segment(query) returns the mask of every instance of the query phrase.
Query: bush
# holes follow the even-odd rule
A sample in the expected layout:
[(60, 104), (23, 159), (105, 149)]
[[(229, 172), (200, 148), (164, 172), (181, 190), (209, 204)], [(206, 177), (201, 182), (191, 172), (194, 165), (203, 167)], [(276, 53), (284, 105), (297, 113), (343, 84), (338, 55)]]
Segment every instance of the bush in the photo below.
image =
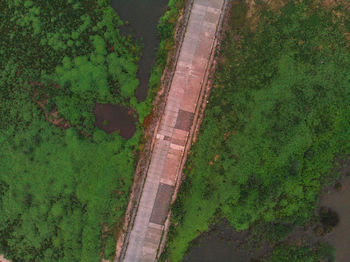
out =
[[(181, 205), (174, 206), (183, 210), (183, 216), (178, 215), (174, 216), (181, 222), (168, 242), (168, 258), (172, 261), (180, 261), (190, 242), (201, 233), (208, 229), (209, 225), (218, 215), (228, 220), (236, 230), (247, 230), (258, 221), (267, 224), (276, 225), (302, 225), (313, 216), (319, 193), (331, 176), (335, 157), (341, 157), (350, 153), (350, 108), (348, 86), (350, 78), (350, 54), (343, 32), (343, 19), (349, 21), (349, 16), (337, 17), (329, 10), (315, 7), (316, 1), (290, 1), (277, 12), (267, 9), (260, 9), (256, 31), (252, 32), (250, 23), (230, 24), (223, 41), (213, 87), (198, 140), (189, 159), (190, 171), (188, 175), (192, 183), (191, 190), (183, 194)], [(232, 21), (241, 21), (245, 8), (243, 1), (239, 4), (233, 5)], [(289, 231), (283, 227), (274, 229), (273, 238), (282, 238)], [(219, 154), (219, 161), (212, 161)]]

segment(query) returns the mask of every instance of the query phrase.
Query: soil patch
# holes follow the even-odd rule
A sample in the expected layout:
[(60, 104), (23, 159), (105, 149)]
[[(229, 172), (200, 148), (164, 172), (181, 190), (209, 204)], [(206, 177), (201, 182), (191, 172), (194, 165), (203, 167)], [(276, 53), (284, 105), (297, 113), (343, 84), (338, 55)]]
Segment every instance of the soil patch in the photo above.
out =
[(127, 108), (120, 105), (106, 104), (102, 104), (96, 103), (94, 110), (94, 112), (96, 119), (95, 126), (103, 130), (109, 134), (114, 132), (118, 132), (122, 137), (126, 139), (130, 139), (134, 134), (136, 130), (136, 120), (133, 115), (133, 111)]

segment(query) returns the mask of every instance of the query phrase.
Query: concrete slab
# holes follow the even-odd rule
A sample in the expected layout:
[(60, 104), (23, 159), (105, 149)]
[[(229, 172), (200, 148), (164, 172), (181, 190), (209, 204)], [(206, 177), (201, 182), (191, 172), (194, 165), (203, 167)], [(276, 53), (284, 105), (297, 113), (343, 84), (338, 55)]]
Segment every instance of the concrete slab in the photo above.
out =
[(168, 155), (162, 174), (160, 178), (160, 183), (165, 184), (172, 185), (170, 186), (175, 186), (176, 180), (177, 180), (177, 176), (180, 166), (181, 157), (180, 156), (172, 155), (169, 158), (169, 155)]
[(161, 183), (160, 182), (156, 197), (151, 216), (149, 221), (155, 224), (164, 225), (165, 220), (168, 212), (169, 206), (170, 201), (174, 190), (174, 186), (169, 185)]
[(192, 126), (193, 119), (194, 117), (194, 113), (192, 112), (187, 111), (180, 109), (179, 112), (176, 122), (175, 127), (177, 129), (183, 130), (189, 132)]

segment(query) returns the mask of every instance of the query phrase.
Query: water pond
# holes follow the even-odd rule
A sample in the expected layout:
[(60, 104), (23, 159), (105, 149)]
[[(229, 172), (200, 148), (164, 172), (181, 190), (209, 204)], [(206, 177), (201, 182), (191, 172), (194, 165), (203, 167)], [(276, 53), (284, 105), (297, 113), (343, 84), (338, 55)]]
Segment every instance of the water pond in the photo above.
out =
[[(112, 0), (111, 5), (116, 11), (121, 19), (125, 22), (125, 26), (121, 29), (126, 33), (131, 33), (135, 38), (139, 42), (143, 44), (142, 56), (139, 62), (138, 77), (140, 84), (134, 94), (139, 101), (143, 101), (147, 96), (149, 79), (156, 56), (156, 52), (160, 41), (157, 29), (158, 21), (166, 9), (169, 0)], [(133, 116), (132, 112), (128, 109), (119, 105), (105, 104), (105, 105), (97, 103), (94, 111), (96, 119), (95, 125), (106, 132), (111, 133), (117, 131), (124, 138), (129, 139), (134, 135), (136, 128), (136, 120)]]
[(141, 42), (143, 46), (142, 58), (139, 61), (138, 77), (140, 84), (135, 93), (136, 98), (140, 101), (143, 101), (147, 96), (149, 79), (156, 56), (156, 52), (160, 41), (157, 28), (158, 22), (165, 11), (169, 0), (112, 0), (111, 5), (116, 11), (121, 19), (129, 24), (122, 29), (133, 34), (137, 41)]
[(246, 246), (247, 240), (249, 233), (248, 231), (238, 232), (231, 227), (228, 222), (221, 221), (208, 232), (201, 235), (200, 237), (193, 241), (192, 246), (189, 253), (185, 255), (183, 262), (247, 262), (254, 261), (254, 259), (258, 258), (266, 252), (266, 246), (262, 246), (260, 249), (252, 250)]
[(109, 134), (117, 131), (122, 137), (126, 139), (130, 139), (134, 134), (136, 130), (136, 121), (131, 110), (119, 105), (107, 104), (102, 104), (96, 103), (94, 110), (95, 115), (96, 119), (95, 125)]

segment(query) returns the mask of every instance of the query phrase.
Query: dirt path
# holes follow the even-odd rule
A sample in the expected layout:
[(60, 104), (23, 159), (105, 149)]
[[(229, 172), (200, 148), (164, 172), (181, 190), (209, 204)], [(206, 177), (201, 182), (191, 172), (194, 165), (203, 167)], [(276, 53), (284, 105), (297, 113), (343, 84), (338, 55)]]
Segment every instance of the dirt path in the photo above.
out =
[(0, 256), (0, 262), (12, 262), (9, 260), (5, 259), (3, 255), (1, 253)]
[(148, 167), (146, 180), (143, 186), (141, 197), (138, 204), (134, 221), (131, 221), (131, 229), (124, 244), (125, 250), (121, 257), (123, 261), (152, 261), (156, 259), (160, 244), (166, 224), (170, 204), (180, 180), (183, 166), (191, 141), (192, 135), (196, 125), (198, 113), (203, 97), (209, 70), (211, 65), (216, 43), (216, 33), (221, 22), (225, 0), (194, 0), (184, 39), (180, 50), (179, 57), (166, 101), (165, 109), (161, 117), (153, 142), (154, 146), (151, 155), (151, 159)]

